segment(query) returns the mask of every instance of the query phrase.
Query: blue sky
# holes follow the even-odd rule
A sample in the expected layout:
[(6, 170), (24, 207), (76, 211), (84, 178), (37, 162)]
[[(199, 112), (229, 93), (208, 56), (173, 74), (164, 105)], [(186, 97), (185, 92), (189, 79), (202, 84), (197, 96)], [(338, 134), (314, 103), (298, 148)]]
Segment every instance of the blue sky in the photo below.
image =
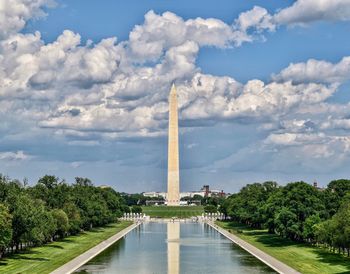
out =
[(275, 180), (282, 184), (295, 180), (316, 181), (325, 186), (331, 179), (347, 177), (350, 160), (350, 98), (349, 94), (350, 80), (350, 2), (346, 0), (325, 1), (311, 0), (285, 1), (161, 1), (102, 1), (79, 1), (17, 0), (0, 8), (0, 73), (0, 168), (1, 173), (20, 179), (27, 177), (32, 184), (43, 174), (54, 174), (71, 182), (75, 176), (89, 177), (97, 184), (108, 184), (121, 191), (136, 192), (166, 189), (167, 113), (167, 96), (172, 82), (177, 83), (180, 106), (180, 125), (181, 189), (186, 190), (198, 189), (204, 184), (231, 192), (238, 191), (244, 184), (257, 181)]

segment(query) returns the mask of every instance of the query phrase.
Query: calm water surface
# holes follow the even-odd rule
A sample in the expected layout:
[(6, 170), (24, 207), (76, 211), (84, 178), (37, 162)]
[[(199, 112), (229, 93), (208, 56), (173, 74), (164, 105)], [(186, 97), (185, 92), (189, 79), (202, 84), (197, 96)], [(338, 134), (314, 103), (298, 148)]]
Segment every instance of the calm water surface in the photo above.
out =
[(126, 273), (130, 274), (137, 273), (168, 273), (172, 274), (183, 273), (195, 274), (196, 273), (247, 273), (251, 274), (260, 273), (276, 273), (252, 256), (235, 245), (212, 228), (205, 224), (195, 223), (150, 223), (143, 224), (129, 233), (122, 239), (80, 268), (75, 272), (80, 274), (87, 273), (99, 274), (122, 273)]

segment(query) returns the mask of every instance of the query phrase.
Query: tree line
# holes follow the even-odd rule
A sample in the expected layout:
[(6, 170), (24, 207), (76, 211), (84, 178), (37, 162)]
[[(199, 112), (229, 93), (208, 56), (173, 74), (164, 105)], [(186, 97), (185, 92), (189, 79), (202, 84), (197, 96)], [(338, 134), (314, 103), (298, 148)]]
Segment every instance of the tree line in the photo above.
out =
[[(147, 201), (150, 201), (165, 202), (165, 198), (162, 196), (151, 197), (145, 196), (141, 193), (127, 194), (129, 193), (120, 193), (123, 198), (128, 206), (133, 206), (138, 205), (143, 206), (147, 205)], [(204, 197), (200, 195), (196, 194), (192, 197), (188, 196), (183, 197), (179, 200), (183, 201), (187, 201), (189, 203), (187, 204), (195, 203), (206, 206), (208, 205), (212, 205), (216, 207), (220, 204), (225, 200), (225, 198), (220, 196)]]
[(17, 180), (13, 180), (0, 174), (0, 258), (6, 253), (18, 252), (24, 248), (32, 246), (38, 246), (70, 235), (74, 235), (84, 230), (89, 230), (95, 227), (103, 226), (109, 223), (117, 221), (118, 217), (122, 216), (123, 212), (128, 212), (129, 208), (125, 203), (124, 199), (114, 189), (107, 187), (97, 187), (92, 184), (90, 180), (86, 178), (76, 177), (75, 182), (71, 185), (60, 179), (54, 176), (46, 175), (38, 180), (37, 184), (33, 186), (28, 186), (27, 181), (21, 182)]
[(266, 228), (270, 232), (295, 241), (306, 242), (327, 247), (331, 250), (346, 253), (349, 257), (350, 249), (350, 180), (343, 179), (331, 181), (325, 189), (320, 189), (304, 182), (296, 182), (290, 183), (285, 186), (280, 186), (274, 182), (269, 182), (249, 184), (242, 188), (239, 193), (233, 194), (221, 204), (220, 211), (234, 220), (254, 228)]

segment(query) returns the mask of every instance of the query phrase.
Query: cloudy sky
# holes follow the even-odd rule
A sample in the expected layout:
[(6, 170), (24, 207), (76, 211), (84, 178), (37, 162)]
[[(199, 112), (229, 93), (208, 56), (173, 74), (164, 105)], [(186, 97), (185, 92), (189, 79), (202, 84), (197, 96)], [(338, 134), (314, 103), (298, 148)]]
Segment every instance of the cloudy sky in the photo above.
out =
[(1, 0), (0, 5), (0, 172), (14, 178), (28, 178), (32, 185), (43, 174), (53, 174), (71, 182), (75, 176), (90, 177), (95, 184), (110, 184), (118, 190), (127, 192), (162, 191), (166, 190), (167, 138), (167, 99), (172, 81), (176, 83), (179, 95), (181, 183), (182, 190), (195, 190), (208, 183), (214, 188), (234, 192), (249, 182), (275, 180), (282, 184), (295, 180), (316, 181), (323, 185), (336, 178), (350, 177), (350, 0), (244, 1), (221, 0), (215, 1), (191, 0), (116, 1), (80, 0)]

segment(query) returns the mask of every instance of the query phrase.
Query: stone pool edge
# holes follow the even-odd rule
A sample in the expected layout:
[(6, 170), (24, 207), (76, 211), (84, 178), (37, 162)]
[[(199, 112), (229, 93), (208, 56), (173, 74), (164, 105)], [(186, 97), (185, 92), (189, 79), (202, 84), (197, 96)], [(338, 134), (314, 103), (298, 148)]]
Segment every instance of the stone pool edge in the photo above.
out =
[(243, 240), (237, 236), (218, 226), (212, 222), (210, 221), (205, 221), (206, 225), (207, 224), (224, 236), (243, 249), (271, 268), (277, 272), (281, 274), (301, 274), (301, 273), (271, 256), (259, 249)]
[(61, 266), (52, 272), (50, 273), (53, 274), (69, 274), (73, 272), (96, 256), (109, 247), (119, 240), (131, 231), (137, 227), (141, 224), (141, 222), (137, 222), (132, 224), (126, 228), (107, 239), (98, 244), (85, 252), (81, 254), (72, 260)]

